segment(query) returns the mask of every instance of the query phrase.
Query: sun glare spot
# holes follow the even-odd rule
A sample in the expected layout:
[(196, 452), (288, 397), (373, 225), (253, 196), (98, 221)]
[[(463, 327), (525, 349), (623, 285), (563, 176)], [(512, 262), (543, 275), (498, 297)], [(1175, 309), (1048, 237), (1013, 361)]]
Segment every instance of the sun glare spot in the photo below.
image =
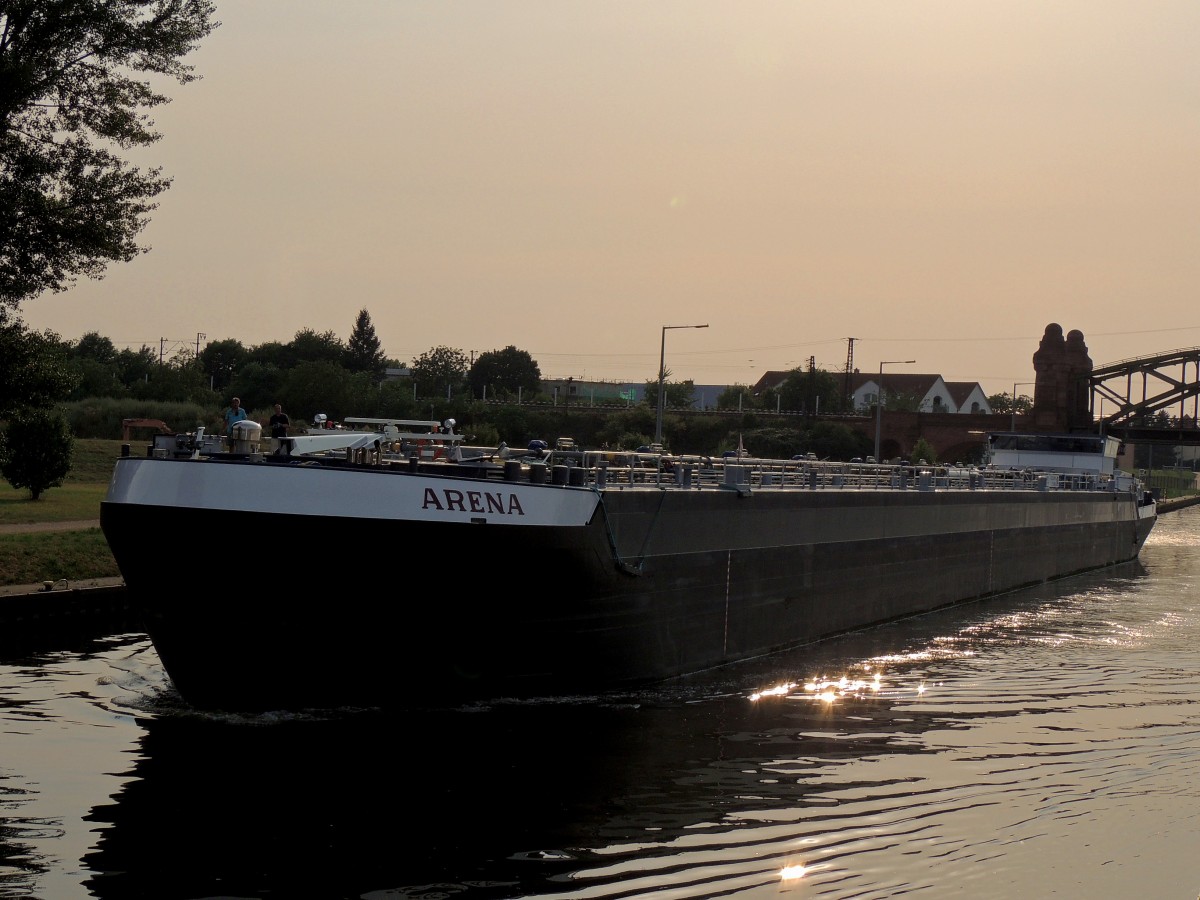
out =
[(780, 881), (798, 880), (806, 874), (806, 867), (802, 865), (790, 865), (783, 868), (780, 873)]

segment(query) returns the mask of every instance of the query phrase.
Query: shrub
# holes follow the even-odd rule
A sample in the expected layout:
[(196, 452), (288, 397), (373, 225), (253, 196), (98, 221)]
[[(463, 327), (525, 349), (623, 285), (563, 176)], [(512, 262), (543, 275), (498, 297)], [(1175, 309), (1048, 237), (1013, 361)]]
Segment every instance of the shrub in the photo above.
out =
[(24, 410), (11, 417), (4, 432), (0, 433), (0, 474), (16, 489), (28, 488), (32, 500), (38, 500), (47, 488), (60, 486), (70, 471), (74, 444), (68, 423), (61, 413), (38, 410)]

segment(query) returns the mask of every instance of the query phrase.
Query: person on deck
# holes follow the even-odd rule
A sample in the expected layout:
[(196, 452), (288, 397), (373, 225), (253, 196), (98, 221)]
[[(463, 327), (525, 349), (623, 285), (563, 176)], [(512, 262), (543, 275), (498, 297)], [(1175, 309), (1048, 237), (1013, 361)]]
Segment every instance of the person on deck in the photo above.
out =
[(247, 419), (246, 411), (242, 408), (238, 397), (233, 397), (229, 408), (223, 412), (226, 436), (232, 439), (234, 423)]
[(274, 413), (269, 419), (270, 436), (275, 439), (287, 438), (288, 434), (288, 428), (290, 425), (290, 419), (288, 415), (282, 412), (282, 405), (277, 402), (274, 406)]
[(270, 434), (273, 453), (279, 454), (284, 452), (285, 444), (290, 445), (287, 440), (290, 423), (290, 419), (288, 415), (282, 412), (282, 405), (277, 402), (274, 406), (274, 412), (269, 421)]

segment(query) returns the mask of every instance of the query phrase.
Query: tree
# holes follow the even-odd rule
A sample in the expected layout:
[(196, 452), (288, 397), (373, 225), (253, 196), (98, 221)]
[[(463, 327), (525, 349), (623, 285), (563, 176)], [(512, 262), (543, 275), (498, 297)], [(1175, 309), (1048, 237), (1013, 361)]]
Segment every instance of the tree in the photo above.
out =
[(154, 199), (171, 184), (158, 167), (144, 172), (118, 157), (112, 150), (150, 145), (160, 139), (147, 112), (170, 99), (152, 89), (148, 76), (167, 76), (183, 86), (199, 77), (180, 60), (217, 26), (212, 0), (111, 0), (101, 3), (66, 0), (8, 0), (0, 6), (0, 303), (12, 307), (47, 290), (62, 292), (81, 276), (100, 279), (109, 263), (127, 261), (146, 251), (135, 242), (157, 204)]
[(914, 444), (910, 454), (910, 458), (914, 463), (923, 460), (927, 463), (932, 464), (939, 462), (936, 453), (932, 445), (924, 437), (920, 437)]
[(716, 403), (717, 409), (750, 409), (758, 406), (749, 386), (739, 384), (735, 384), (724, 389), (718, 397)]
[(24, 407), (47, 408), (69, 396), (77, 381), (77, 375), (71, 372), (67, 363), (68, 349), (53, 332), (46, 331), (41, 333), (28, 331), (22, 320), (7, 308), (0, 304), (0, 418), (8, 417)]
[(84, 334), (79, 340), (72, 345), (72, 355), (78, 359), (89, 359), (105, 365), (115, 364), (118, 353), (111, 339), (93, 331)]
[(519, 393), (528, 398), (539, 391), (541, 379), (540, 367), (528, 352), (510, 345), (501, 350), (482, 352), (470, 368), (468, 379), (473, 397), (480, 398), (488, 397), (497, 398), (516, 397)]
[[(679, 382), (672, 382), (664, 381), (664, 396), (666, 408), (691, 408), (694, 402), (694, 382), (690, 380)], [(658, 395), (658, 381), (645, 382), (643, 391), (644, 395), (644, 402), (657, 409)]]
[(346, 367), (353, 372), (362, 372), (368, 374), (375, 383), (381, 382), (384, 376), (386, 365), (386, 357), (381, 349), (381, 345), (368, 312), (365, 308), (359, 312), (347, 346), (345, 355)]
[(256, 362), (248, 362), (237, 371), (230, 385), (230, 396), (235, 395), (243, 400), (243, 404), (248, 411), (258, 408), (272, 406), (276, 402), (280, 402), (288, 410), (294, 405), (291, 398), (284, 396), (283, 389), (288, 375), (273, 365)]
[(326, 362), (341, 367), (345, 365), (346, 346), (334, 332), (328, 331), (319, 334), (311, 329), (302, 329), (296, 333), (289, 345), (293, 358), (293, 366), (305, 362)]
[(118, 352), (116, 364), (119, 379), (124, 386), (129, 387), (138, 382), (145, 382), (157, 366), (157, 355), (150, 347), (143, 345), (139, 350), (134, 351), (127, 348)]
[(468, 356), (462, 351), (444, 346), (437, 346), (422, 354), (409, 366), (422, 397), (443, 397), (461, 388), (465, 381), (469, 366)]
[(71, 371), (76, 375), (78, 382), (68, 399), (79, 400), (91, 397), (119, 397), (128, 395), (128, 388), (120, 378), (118, 366), (118, 352), (110, 339), (93, 331), (85, 334), (75, 343), (69, 345)]
[(325, 413), (330, 419), (339, 420), (346, 415), (361, 414), (351, 406), (352, 386), (352, 376), (344, 367), (328, 361), (303, 362), (287, 372), (283, 391), (284, 396), (291, 399), (292, 406), (306, 404), (308, 408), (288, 409), (294, 421), (299, 421), (299, 416), (311, 421), (316, 413)]
[(828, 371), (812, 368), (807, 371), (796, 369), (791, 371), (779, 389), (781, 409), (792, 411), (803, 410), (811, 415), (820, 412), (831, 413), (841, 411), (844, 406), (845, 400), (841, 381)]
[(269, 341), (255, 346), (249, 349), (244, 361), (245, 364), (254, 363), (269, 365), (281, 370), (289, 369), (297, 363), (290, 345), (276, 341)]
[(1016, 395), (1006, 392), (995, 394), (987, 397), (988, 404), (993, 413), (1027, 413), (1032, 410), (1033, 402), (1032, 398), (1024, 394)]
[(68, 423), (61, 413), (38, 409), (26, 409), (12, 416), (5, 430), (0, 433), (0, 474), (16, 489), (28, 488), (31, 499), (35, 501), (49, 488), (60, 486), (70, 470), (73, 456), (74, 443)]
[(200, 353), (198, 359), (200, 369), (209, 380), (213, 389), (218, 392), (222, 392), (230, 385), (234, 376), (246, 361), (249, 352), (237, 339), (225, 339), (208, 343)]

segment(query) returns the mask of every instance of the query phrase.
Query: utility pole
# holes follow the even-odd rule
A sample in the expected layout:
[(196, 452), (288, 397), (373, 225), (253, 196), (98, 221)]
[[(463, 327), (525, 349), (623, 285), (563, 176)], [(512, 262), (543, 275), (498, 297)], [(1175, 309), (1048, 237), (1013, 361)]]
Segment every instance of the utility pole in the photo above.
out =
[(161, 366), (163, 363), (165, 339), (164, 337), (160, 337), (160, 346), (159, 365)]
[(198, 360), (200, 350), (200, 341), (206, 339), (206, 334), (202, 333), (197, 333), (196, 352), (196, 356)]
[(852, 390), (853, 354), (853, 347), (856, 339), (852, 337), (847, 338), (848, 343), (848, 347), (845, 371), (844, 392), (847, 406), (851, 406)]

